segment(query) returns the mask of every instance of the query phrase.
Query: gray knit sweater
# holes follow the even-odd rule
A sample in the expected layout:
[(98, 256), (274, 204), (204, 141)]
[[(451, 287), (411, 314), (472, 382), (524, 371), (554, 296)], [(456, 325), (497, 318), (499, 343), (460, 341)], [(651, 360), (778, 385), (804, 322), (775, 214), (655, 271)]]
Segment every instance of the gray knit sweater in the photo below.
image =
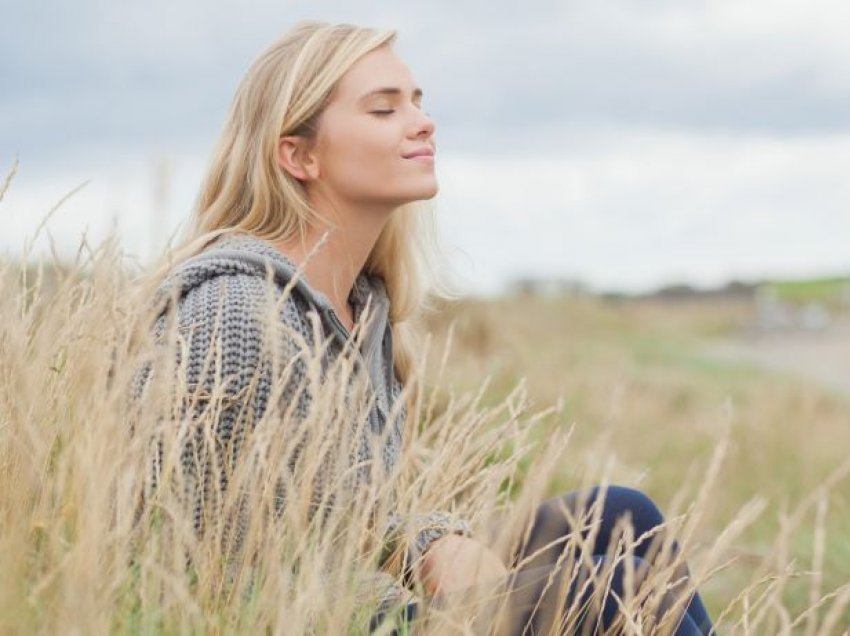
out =
[[(217, 371), (221, 378), (232, 378), (228, 393), (237, 394), (248, 386), (256, 373), (260, 377), (256, 389), (250, 397), (249, 411), (258, 420), (267, 409), (273, 378), (271, 368), (261, 360), (261, 332), (257, 317), (267, 298), (267, 266), (271, 266), (276, 290), (280, 293), (296, 272), (296, 265), (269, 242), (245, 233), (226, 235), (172, 270), (159, 287), (157, 299), (159, 303), (176, 291), (178, 328), (191, 333), (188, 345), (187, 380), (188, 386), (211, 386)], [(403, 442), (406, 408), (399, 404), (398, 417), (390, 423), (390, 413), (402, 388), (394, 369), (388, 298), (382, 278), (360, 272), (348, 298), (358, 322), (368, 301), (370, 316), (358, 359), (368, 372), (369, 385), (376, 395), (367, 426), (359, 428), (364, 436), (379, 436), (384, 440), (380, 450), (383, 467), (389, 471), (396, 465)], [(280, 310), (279, 319), (299, 333), (312, 347), (315, 337), (309, 316), (315, 312), (320, 320), (323, 337), (334, 334), (327, 354), (330, 360), (339, 355), (350, 336), (324, 294), (310, 287), (302, 272)], [(384, 535), (385, 553), (390, 551), (401, 534), (413, 537), (407, 553), (408, 564), (418, 558), (433, 541), (450, 532), (471, 536), (469, 523), (446, 510), (406, 515), (392, 513)], [(406, 595), (400, 581), (377, 574), (373, 584), (380, 599), (379, 609), (385, 609)], [(222, 443), (232, 442), (231, 437), (239, 434), (235, 424), (237, 409), (225, 409), (216, 425), (216, 434)], [(295, 416), (304, 415), (309, 407), (311, 395), (284, 390), (281, 412), (295, 399)], [(363, 439), (353, 460), (363, 467), (373, 461), (370, 439)], [(215, 344), (222, 355), (206, 373), (202, 373), (206, 356)], [(143, 368), (137, 376), (135, 395), (141, 394), (149, 377), (149, 368)], [(297, 379), (307, 373), (303, 360), (296, 360), (292, 378)], [(166, 314), (164, 310), (155, 323), (156, 337), (163, 336)], [(369, 480), (369, 469), (355, 471), (355, 486)], [(192, 453), (183, 453), (183, 470), (194, 471)], [(199, 501), (194, 509), (196, 530), (203, 526)], [(205, 479), (216, 479), (226, 488), (223, 477), (205, 474)], [(286, 351), (294, 351), (290, 343), (283, 343)]]

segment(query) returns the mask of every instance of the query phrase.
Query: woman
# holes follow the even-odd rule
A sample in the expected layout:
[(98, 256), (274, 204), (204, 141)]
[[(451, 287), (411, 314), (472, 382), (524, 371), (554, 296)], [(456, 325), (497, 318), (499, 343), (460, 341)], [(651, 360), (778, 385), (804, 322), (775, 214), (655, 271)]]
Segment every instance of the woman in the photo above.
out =
[[(278, 317), (313, 346), (318, 331), (332, 334), (328, 358), (341, 354), (359, 329), (361, 363), (376, 398), (362, 435), (381, 436), (380, 456), (385, 470), (393, 470), (403, 442), (406, 407), (398, 398), (411, 372), (416, 340), (411, 324), (424, 302), (434, 219), (420, 203), (436, 196), (434, 122), (422, 109), (422, 95), (405, 64), (392, 51), (395, 32), (313, 22), (298, 24), (257, 59), (238, 87), (224, 132), (210, 165), (187, 241), (159, 290), (176, 303), (178, 324), (193, 327), (186, 369), (189, 385), (204, 384), (212, 374), (201, 376), (212, 367), (232, 381), (232, 395), (248, 394), (246, 410), (225, 409), (216, 421), (217, 442), (237, 454), (246, 412), (256, 419), (268, 406), (273, 370), (258, 352), (259, 329), (253, 319), (269, 275), (277, 287), (292, 290)], [(546, 588), (545, 580), (564, 551), (564, 539), (573, 531), (561, 504), (576, 515), (596, 504), (597, 518), (593, 553), (601, 565), (616, 524), (626, 514), (633, 518), (636, 536), (649, 533), (632, 558), (640, 580), (655, 560), (652, 537), (662, 520), (656, 508), (639, 492), (612, 487), (603, 498), (599, 490), (552, 499), (541, 505), (530, 527), (529, 541), (514, 556), (510, 578), (507, 567), (492, 550), (475, 538), (467, 521), (446, 511), (433, 511), (407, 517), (392, 515), (384, 536), (387, 558), (397, 553), (398, 537), (413, 536), (402, 557), (406, 585), (421, 583), (430, 599), (443, 599), (486, 582), (508, 585), (506, 631), (519, 633), (526, 623), (542, 630), (554, 620), (560, 603)], [(625, 566), (616, 563), (598, 611), (581, 616), (572, 627), (609, 626), (617, 617), (616, 595), (623, 593)], [(705, 634), (711, 626), (699, 597), (694, 594), (681, 618), (678, 634)], [(311, 407), (309, 394), (285, 391), (280, 400), (303, 414)], [(374, 629), (400, 596), (391, 590), (371, 622)], [(594, 594), (595, 587), (574, 587), (567, 597), (570, 604)], [(356, 460), (373, 461), (370, 444), (364, 443)], [(196, 470), (197, 457), (188, 452), (183, 458), (188, 473)], [(195, 528), (204, 528), (203, 505), (195, 506)], [(410, 619), (422, 610), (412, 602), (405, 612)], [(213, 339), (221, 357), (209, 362)], [(355, 472), (354, 485), (368, 479), (368, 475)], [(295, 378), (309, 373), (296, 362)], [(211, 477), (207, 472), (195, 475), (200, 482)], [(579, 568), (578, 582), (590, 570)]]

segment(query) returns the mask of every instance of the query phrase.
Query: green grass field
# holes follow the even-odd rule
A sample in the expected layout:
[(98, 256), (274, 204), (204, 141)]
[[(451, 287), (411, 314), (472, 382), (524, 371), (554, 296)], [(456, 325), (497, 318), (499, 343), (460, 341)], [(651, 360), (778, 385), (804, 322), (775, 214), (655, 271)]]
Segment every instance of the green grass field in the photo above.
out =
[[(748, 502), (760, 500), (765, 507), (728, 548), (729, 566), (703, 585), (707, 603), (716, 613), (728, 605), (758, 570), (767, 576), (782, 562), (796, 572), (781, 594), (791, 613), (800, 612), (822, 593), (850, 583), (850, 479), (847, 474), (850, 439), (850, 399), (793, 376), (764, 370), (750, 364), (721, 362), (702, 352), (702, 343), (745, 326), (754, 311), (746, 301), (606, 302), (592, 298), (556, 299), (537, 298), (528, 300), (469, 301), (457, 304), (431, 325), (438, 341), (444, 339), (450, 322), (454, 321), (454, 348), (443, 384), (473, 387), (485, 373), (493, 377), (487, 399), (498, 404), (509, 389), (524, 377), (531, 398), (540, 406), (563, 400), (562, 425), (575, 427), (569, 458), (550, 487), (551, 494), (573, 488), (606, 466), (612, 481), (640, 487), (668, 507), (680, 493), (683, 507), (696, 492), (719, 441), (728, 430), (728, 447), (693, 538), (694, 558), (721, 534)], [(840, 624), (850, 627), (850, 608), (845, 606)], [(810, 573), (822, 569), (822, 577)]]
[(821, 302), (831, 306), (846, 305), (850, 302), (850, 277), (826, 277), (824, 278), (780, 281), (770, 283), (766, 286), (774, 292), (779, 300), (798, 303), (813, 302)]

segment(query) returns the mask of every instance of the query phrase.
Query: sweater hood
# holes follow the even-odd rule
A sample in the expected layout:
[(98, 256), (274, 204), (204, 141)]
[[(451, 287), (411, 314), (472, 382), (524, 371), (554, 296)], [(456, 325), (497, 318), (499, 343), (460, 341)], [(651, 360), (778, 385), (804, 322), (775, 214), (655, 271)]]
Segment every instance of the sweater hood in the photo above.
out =
[[(326, 295), (310, 286), (296, 264), (268, 241), (246, 234), (233, 234), (223, 236), (195, 256), (181, 263), (165, 277), (157, 291), (157, 298), (167, 297), (176, 284), (178, 299), (207, 280), (224, 275), (251, 275), (265, 279), (267, 275), (267, 266), (271, 266), (274, 282), (282, 288), (290, 282), (298, 271), (299, 275), (293, 286), (293, 293), (299, 294), (317, 310), (324, 325), (344, 341), (348, 335)], [(389, 301), (383, 279), (376, 275), (371, 275), (361, 271), (356, 278), (348, 299), (354, 310), (354, 320), (358, 321), (368, 302), (372, 318), (372, 326), (364, 340), (364, 345), (368, 347), (369, 335), (382, 335), (387, 326), (389, 313)]]

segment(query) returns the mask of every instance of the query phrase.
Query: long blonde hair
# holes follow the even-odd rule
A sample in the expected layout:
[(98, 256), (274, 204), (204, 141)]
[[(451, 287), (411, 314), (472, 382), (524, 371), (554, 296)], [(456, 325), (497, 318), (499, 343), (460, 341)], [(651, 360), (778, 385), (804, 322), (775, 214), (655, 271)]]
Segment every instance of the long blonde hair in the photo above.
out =
[[(244, 231), (264, 239), (288, 241), (292, 237), (302, 238), (314, 220), (326, 221), (309, 205), (303, 185), (278, 165), (275, 153), (280, 135), (299, 135), (315, 140), (318, 121), (341, 77), (361, 56), (380, 46), (394, 43), (397, 31), (365, 28), (349, 24), (332, 24), (312, 20), (300, 22), (259, 54), (238, 86), (221, 136), (215, 148), (189, 224), (182, 238), (151, 278), (158, 280), (175, 264), (195, 254), (221, 235)], [(409, 380), (421, 338), (416, 325), (420, 312), (432, 306), (431, 298), (451, 298), (456, 295), (439, 271), (447, 272), (438, 247), (434, 209), (429, 201), (416, 201), (401, 206), (389, 217), (364, 266), (365, 272), (383, 277), (389, 298), (396, 371), (402, 383)]]

